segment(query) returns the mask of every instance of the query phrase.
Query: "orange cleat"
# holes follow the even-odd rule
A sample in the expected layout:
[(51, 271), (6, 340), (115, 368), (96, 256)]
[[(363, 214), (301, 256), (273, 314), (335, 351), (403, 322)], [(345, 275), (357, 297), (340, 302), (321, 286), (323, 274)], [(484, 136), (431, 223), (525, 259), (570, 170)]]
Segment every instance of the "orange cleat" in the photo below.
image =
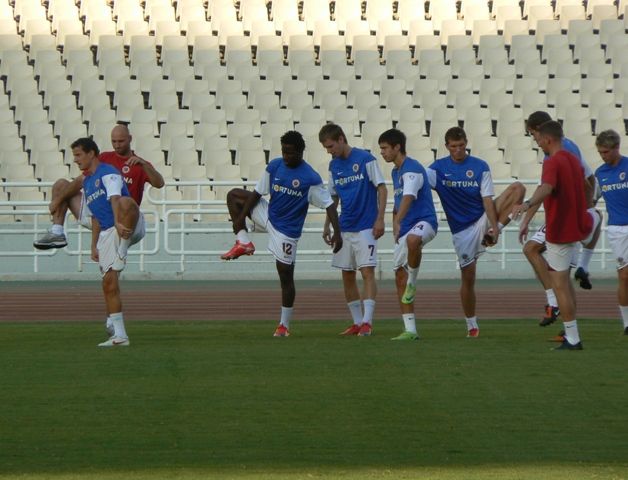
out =
[(479, 329), (477, 328), (473, 328), (469, 330), (468, 329), (468, 333), (467, 338), (478, 338), (479, 336)]
[(275, 337), (288, 337), (290, 334), (288, 329), (284, 325), (280, 324), (276, 329), (273, 335)]
[(362, 323), (360, 327), (359, 331), (357, 335), (362, 337), (369, 336), (372, 334), (372, 328), (370, 324), (368, 323)]
[(343, 336), (355, 336), (359, 334), (360, 330), (360, 325), (353, 324), (338, 335)]
[(236, 259), (244, 255), (252, 255), (255, 251), (255, 245), (251, 242), (245, 244), (240, 242), (237, 239), (234, 245), (226, 254), (221, 255), (221, 259), (226, 260), (231, 260)]

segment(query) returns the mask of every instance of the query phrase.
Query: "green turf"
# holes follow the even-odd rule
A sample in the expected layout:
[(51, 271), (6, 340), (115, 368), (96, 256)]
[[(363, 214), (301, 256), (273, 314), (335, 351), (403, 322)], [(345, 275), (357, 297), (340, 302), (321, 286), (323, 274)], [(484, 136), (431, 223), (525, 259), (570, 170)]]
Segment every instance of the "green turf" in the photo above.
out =
[(546, 340), (557, 328), (541, 329), (532, 321), (483, 321), (480, 339), (466, 339), (462, 321), (420, 322), (420, 342), (391, 342), (389, 338), (401, 332), (401, 321), (379, 322), (372, 338), (341, 338), (336, 335), (346, 325), (336, 322), (294, 322), (290, 339), (272, 339), (273, 322), (199, 322), (129, 323), (132, 347), (111, 350), (95, 348), (104, 337), (99, 324), (0, 324), (3, 342), (0, 352), (0, 477), (33, 479), (256, 478), (390, 478), (478, 479), (563, 478), (628, 478), (628, 421), (627, 394), (628, 337), (622, 335), (619, 321), (579, 321), (585, 347), (583, 352), (554, 352)]

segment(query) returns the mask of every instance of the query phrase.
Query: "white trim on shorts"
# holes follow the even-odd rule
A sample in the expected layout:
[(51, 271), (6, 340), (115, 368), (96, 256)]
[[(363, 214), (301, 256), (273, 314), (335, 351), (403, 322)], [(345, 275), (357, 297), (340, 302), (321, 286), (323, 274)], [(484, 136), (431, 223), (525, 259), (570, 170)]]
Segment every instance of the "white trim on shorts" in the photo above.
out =
[(607, 236), (609, 244), (617, 262), (617, 270), (621, 270), (628, 265), (628, 225), (609, 225), (607, 228)]
[(453, 244), (457, 255), (460, 268), (464, 268), (478, 259), (480, 255), (487, 250), (482, 244), (484, 236), (489, 231), (489, 221), (485, 212), (477, 221), (465, 229), (452, 235)]
[(268, 247), (268, 251), (272, 253), (276, 260), (282, 263), (289, 265), (295, 264), (297, 250), (298, 238), (289, 237), (278, 231), (269, 220), (268, 214), (269, 202), (264, 198), (260, 198), (258, 202), (251, 212), (250, 217), (255, 224), (255, 231), (267, 232), (269, 236)]
[(409, 235), (418, 236), (422, 238), (422, 248), (436, 236), (436, 232), (430, 223), (425, 221), (419, 221), (403, 236), (399, 238), (397, 243), (396, 243), (393, 255), (393, 270), (395, 271), (401, 268), (407, 268), (407, 260), (408, 254), (407, 239)]
[[(121, 239), (114, 225), (113, 226), (108, 229), (100, 232), (97, 242), (97, 248), (99, 259), (99, 267), (103, 276), (110, 270), (114, 262), (118, 256), (118, 251)], [(145, 235), (145, 221), (144, 216), (141, 212), (136, 226), (130, 238), (130, 245), (133, 245), (141, 241)]]
[(372, 228), (356, 232), (340, 232), (343, 240), (343, 245), (339, 252), (334, 254), (331, 263), (332, 267), (341, 269), (345, 271), (355, 271), (365, 267), (375, 267), (377, 264), (377, 240), (374, 238)]

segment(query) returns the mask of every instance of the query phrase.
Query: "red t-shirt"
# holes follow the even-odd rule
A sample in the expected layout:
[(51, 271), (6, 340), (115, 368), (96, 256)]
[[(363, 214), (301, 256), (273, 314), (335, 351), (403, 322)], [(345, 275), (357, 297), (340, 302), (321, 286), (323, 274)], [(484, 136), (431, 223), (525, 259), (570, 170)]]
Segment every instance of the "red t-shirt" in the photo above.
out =
[(119, 155), (114, 151), (110, 151), (108, 152), (102, 152), (99, 156), (100, 161), (111, 165), (118, 169), (122, 174), (130, 194), (137, 204), (141, 206), (145, 184), (148, 180), (148, 177), (144, 169), (139, 165), (127, 166), (126, 162), (131, 156), (124, 157)]
[(585, 198), (584, 173), (579, 161), (574, 155), (564, 150), (561, 150), (544, 161), (542, 173), (542, 183), (550, 184), (553, 188), (552, 193), (545, 198), (544, 203), (546, 218), (546, 240), (552, 243), (569, 243), (583, 240), (591, 233), (593, 221), (587, 210), (587, 204)]

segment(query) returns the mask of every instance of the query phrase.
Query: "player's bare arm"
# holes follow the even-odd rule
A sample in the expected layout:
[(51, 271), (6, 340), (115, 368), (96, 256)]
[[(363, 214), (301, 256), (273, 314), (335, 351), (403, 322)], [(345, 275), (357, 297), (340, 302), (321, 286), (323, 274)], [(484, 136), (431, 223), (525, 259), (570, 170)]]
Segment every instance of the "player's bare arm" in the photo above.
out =
[(335, 204), (333, 204), (326, 208), (327, 216), (331, 223), (333, 230), (333, 234), (328, 244), (333, 247), (333, 253), (337, 253), (342, 248), (343, 242), (341, 234), (337, 211)]
[(519, 241), (523, 244), (527, 240), (527, 236), (529, 232), (529, 224), (539, 209), (541, 205), (540, 203), (536, 205), (528, 208), (523, 216), (523, 218), (520, 223), (519, 230)]
[(549, 183), (544, 183), (538, 187), (531, 198), (521, 204), (513, 206), (512, 215), (513, 219), (516, 220), (520, 218), (522, 214), (526, 213), (530, 209), (534, 207), (539, 208), (545, 198), (552, 193), (553, 187)]
[[(330, 218), (328, 213), (325, 218), (322, 237), (327, 245), (332, 245), (332, 235), (330, 227), (330, 222), (331, 224)], [(337, 209), (339, 202), (339, 196), (332, 196), (333, 203), (334, 209), (337, 213)], [(334, 234), (336, 229), (334, 227)]]
[(415, 199), (415, 197), (411, 195), (403, 195), (399, 206), (399, 210), (393, 216), (393, 231), (394, 235), (395, 243), (398, 243), (400, 227), (401, 222), (407, 214), (412, 204)]
[(487, 246), (492, 246), (496, 244), (499, 238), (498, 217), (496, 208), (495, 203), (492, 196), (482, 197), (482, 200), (485, 212), (488, 218), (490, 227), (488, 235), (492, 239), (489, 241), (487, 241)]
[(378, 239), (384, 235), (385, 229), (385, 219), (384, 221), (386, 206), (388, 191), (387, 193), (387, 188), (384, 183), (377, 185), (378, 210), (378, 214), (373, 227), (373, 235), (375, 239)]
[(91, 242), (91, 259), (95, 262), (99, 262), (99, 257), (98, 253), (97, 244), (101, 229), (98, 220), (92, 216), (91, 219), (91, 223), (92, 227), (91, 231), (92, 235)]
[(134, 154), (126, 161), (126, 165), (131, 166), (138, 165), (142, 167), (146, 173), (148, 178), (148, 182), (155, 188), (161, 188), (164, 186), (165, 182), (162, 175), (146, 160)]

